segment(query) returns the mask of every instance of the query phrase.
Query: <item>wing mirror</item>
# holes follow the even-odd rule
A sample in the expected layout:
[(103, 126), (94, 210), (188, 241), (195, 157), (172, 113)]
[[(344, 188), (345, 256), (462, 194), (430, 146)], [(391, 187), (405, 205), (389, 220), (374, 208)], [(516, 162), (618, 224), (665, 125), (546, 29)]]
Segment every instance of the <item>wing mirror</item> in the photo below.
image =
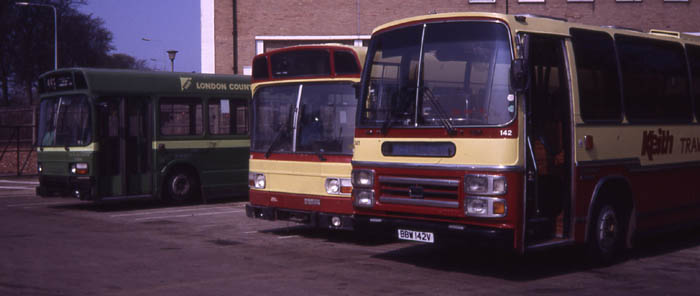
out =
[(517, 58), (511, 61), (511, 67), (510, 76), (511, 84), (511, 88), (517, 92), (523, 92), (527, 90), (529, 86), (530, 79), (529, 78), (528, 64), (526, 59), (521, 58)]

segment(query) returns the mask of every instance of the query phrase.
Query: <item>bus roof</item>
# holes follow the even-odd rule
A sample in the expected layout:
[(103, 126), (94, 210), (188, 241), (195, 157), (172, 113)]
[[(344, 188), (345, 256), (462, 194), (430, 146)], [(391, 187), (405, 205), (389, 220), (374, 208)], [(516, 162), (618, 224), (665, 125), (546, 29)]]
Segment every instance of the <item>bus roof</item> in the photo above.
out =
[[(350, 78), (357, 77), (359, 78), (366, 54), (366, 47), (353, 46), (335, 43), (298, 45), (273, 50), (257, 55), (253, 58), (253, 83), (284, 80), (286, 81), (291, 80), (321, 79), (326, 80), (336, 78)], [(308, 51), (309, 52), (324, 50), (351, 52), (355, 55), (356, 59), (354, 62), (350, 62), (346, 59), (339, 59), (335, 56), (322, 57), (317, 55), (302, 57), (296, 57), (287, 53)], [(353, 71), (344, 73), (339, 71), (340, 65), (345, 65), (346, 70), (348, 65)], [(279, 67), (284, 68), (289, 68), (290, 72), (276, 72)], [(331, 60), (336, 65), (334, 72), (330, 67)], [(285, 67), (281, 66), (286, 63), (290, 63)], [(275, 62), (275, 57), (278, 57), (278, 62)]]
[(250, 96), (250, 76), (244, 75), (230, 75), (172, 72), (146, 71), (114, 69), (84, 68), (66, 68), (44, 73), (39, 78), (41, 93), (82, 90), (100, 94), (118, 93), (123, 94), (131, 93), (140, 94), (209, 94)]
[(401, 19), (384, 24), (377, 27), (373, 30), (372, 34), (398, 26), (406, 24), (443, 20), (456, 19), (478, 19), (500, 21), (507, 23), (513, 33), (521, 32), (540, 33), (544, 33), (565, 36), (569, 36), (571, 28), (585, 29), (606, 32), (610, 34), (622, 34), (648, 38), (661, 39), (678, 42), (679, 41), (700, 44), (700, 37), (673, 31), (651, 29), (649, 33), (644, 32), (634, 29), (611, 26), (597, 26), (574, 23), (569, 22), (565, 19), (543, 16), (529, 15), (525, 14), (521, 15), (511, 15), (495, 13), (473, 12), (455, 12), (453, 13), (443, 13), (418, 16)]
[(355, 46), (347, 45), (339, 43), (318, 43), (320, 44), (315, 44), (295, 45), (282, 48), (275, 49), (267, 52), (256, 55), (256, 57), (259, 56), (270, 55), (278, 52), (282, 52), (292, 50), (306, 49), (321, 48), (333, 48), (348, 49), (356, 52), (359, 58), (363, 60), (366, 53), (366, 47), (359, 46)]

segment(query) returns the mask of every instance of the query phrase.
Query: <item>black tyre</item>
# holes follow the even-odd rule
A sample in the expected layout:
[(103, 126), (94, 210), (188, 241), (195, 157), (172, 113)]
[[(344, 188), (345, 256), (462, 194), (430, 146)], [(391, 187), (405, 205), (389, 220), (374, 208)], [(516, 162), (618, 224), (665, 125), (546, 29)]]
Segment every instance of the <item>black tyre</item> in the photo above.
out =
[(591, 228), (589, 240), (589, 253), (596, 264), (608, 264), (612, 263), (616, 256), (622, 248), (625, 236), (625, 229), (621, 212), (615, 207), (607, 202), (596, 208), (591, 224)]
[(199, 184), (195, 176), (190, 172), (186, 170), (177, 170), (166, 177), (165, 190), (169, 200), (179, 203), (196, 199), (199, 195)]

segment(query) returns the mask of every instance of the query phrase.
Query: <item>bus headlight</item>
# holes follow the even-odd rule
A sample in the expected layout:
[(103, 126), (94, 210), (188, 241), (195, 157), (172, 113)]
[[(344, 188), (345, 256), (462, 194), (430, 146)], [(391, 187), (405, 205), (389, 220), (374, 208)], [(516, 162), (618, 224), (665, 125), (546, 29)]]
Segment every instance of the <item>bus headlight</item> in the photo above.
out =
[(352, 185), (356, 187), (372, 187), (374, 184), (374, 171), (372, 170), (353, 170), (352, 173)]
[(505, 200), (500, 198), (482, 197), (468, 196), (470, 197), (465, 197), (465, 215), (469, 216), (480, 217), (487, 217), (492, 218), (501, 217), (505, 217), (507, 210), (506, 204)]
[(250, 188), (259, 189), (264, 189), (266, 186), (266, 179), (264, 174), (260, 173), (249, 172), (249, 186)]
[(70, 166), (70, 170), (72, 174), (82, 175), (86, 175), (89, 173), (88, 164), (89, 163), (72, 163)]
[(42, 163), (37, 163), (37, 170), (39, 174), (43, 172), (43, 167)]
[(353, 200), (356, 207), (366, 208), (370, 208), (373, 207), (374, 203), (374, 190), (368, 189), (354, 189), (353, 192), (354, 198)]
[(466, 175), (464, 180), (465, 184), (465, 194), (490, 195), (504, 195), (507, 191), (507, 184), (505, 176), (493, 175)]
[(350, 194), (352, 191), (352, 186), (350, 178), (327, 178), (325, 182), (325, 188), (327, 193), (332, 194)]

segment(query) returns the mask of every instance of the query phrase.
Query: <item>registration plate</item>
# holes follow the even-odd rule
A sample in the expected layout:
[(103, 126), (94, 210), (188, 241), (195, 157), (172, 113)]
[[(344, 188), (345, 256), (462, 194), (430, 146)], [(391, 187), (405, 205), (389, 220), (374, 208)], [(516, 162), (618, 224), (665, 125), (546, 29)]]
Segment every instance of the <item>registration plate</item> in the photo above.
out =
[(398, 238), (403, 240), (420, 241), (418, 242), (434, 243), (434, 234), (430, 232), (423, 232), (410, 230), (398, 229)]

